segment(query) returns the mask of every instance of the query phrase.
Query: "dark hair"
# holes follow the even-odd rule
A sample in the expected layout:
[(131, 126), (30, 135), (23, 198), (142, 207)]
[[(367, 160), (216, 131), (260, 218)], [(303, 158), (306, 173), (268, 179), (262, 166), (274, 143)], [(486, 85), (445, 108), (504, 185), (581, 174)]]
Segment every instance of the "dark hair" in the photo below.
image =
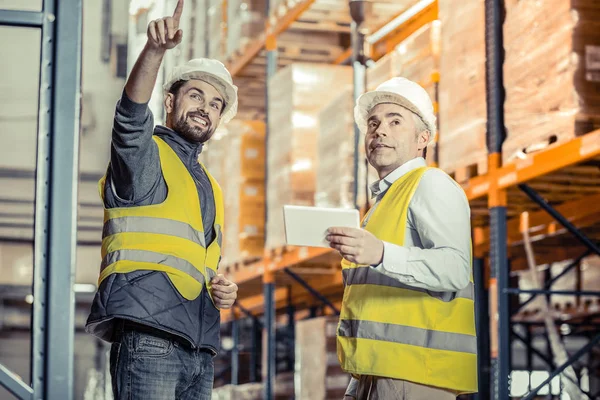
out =
[(179, 90), (186, 82), (186, 80), (178, 80), (172, 84), (169, 90), (169, 93), (176, 95), (177, 95)]

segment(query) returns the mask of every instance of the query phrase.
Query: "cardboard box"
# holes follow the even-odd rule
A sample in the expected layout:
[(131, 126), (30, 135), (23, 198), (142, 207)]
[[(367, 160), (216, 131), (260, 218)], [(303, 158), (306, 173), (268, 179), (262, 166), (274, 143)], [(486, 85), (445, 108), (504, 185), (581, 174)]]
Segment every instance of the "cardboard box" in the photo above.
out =
[(318, 112), (344, 89), (350, 87), (352, 80), (352, 67), (316, 64), (295, 63), (277, 72), (269, 84), (269, 138), (267, 158), (269, 176), (267, 191), (268, 219), (266, 246), (268, 250), (285, 245), (285, 237), (283, 221), (283, 206), (287, 204), (304, 205), (310, 206), (314, 204), (316, 166), (317, 160)]
[(593, 0), (552, 0), (541, 2), (530, 0), (506, 0), (506, 19), (504, 25), (504, 44), (506, 53), (504, 67), (504, 82), (506, 90), (505, 117), (507, 136), (503, 146), (503, 162), (510, 162), (520, 155), (545, 148), (552, 144), (559, 144), (600, 127), (600, 2)]
[(438, 145), (439, 167), (450, 173), (472, 166), (477, 166), (477, 174), (486, 173), (488, 154), (486, 140), (486, 123), (487, 119), (486, 102), (485, 45), (485, 15), (484, 0), (464, 0), (459, 2), (447, 1), (439, 1), (439, 15), (441, 26), (440, 78), (439, 91), (439, 136)]

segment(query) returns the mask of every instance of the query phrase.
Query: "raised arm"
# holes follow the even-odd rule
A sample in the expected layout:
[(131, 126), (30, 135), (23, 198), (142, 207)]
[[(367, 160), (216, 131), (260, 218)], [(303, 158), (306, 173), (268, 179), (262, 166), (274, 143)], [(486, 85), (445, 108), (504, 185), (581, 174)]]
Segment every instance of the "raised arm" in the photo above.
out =
[(183, 0), (179, 0), (172, 16), (159, 19), (149, 23), (147, 33), (148, 39), (132, 70), (125, 87), (125, 91), (130, 100), (136, 103), (146, 103), (150, 100), (157, 76), (165, 51), (174, 48), (181, 42), (183, 33), (179, 26), (181, 16), (183, 9)]
[(148, 201), (148, 196), (162, 178), (158, 150), (152, 139), (154, 124), (153, 117), (148, 106), (165, 51), (176, 46), (182, 41), (182, 31), (178, 28), (183, 8), (183, 0), (179, 0), (173, 15), (150, 22), (147, 31), (147, 43), (138, 58), (127, 81), (122, 97), (118, 103), (116, 109), (112, 135), (111, 162), (107, 183), (105, 201), (107, 208), (131, 205), (141, 205)]

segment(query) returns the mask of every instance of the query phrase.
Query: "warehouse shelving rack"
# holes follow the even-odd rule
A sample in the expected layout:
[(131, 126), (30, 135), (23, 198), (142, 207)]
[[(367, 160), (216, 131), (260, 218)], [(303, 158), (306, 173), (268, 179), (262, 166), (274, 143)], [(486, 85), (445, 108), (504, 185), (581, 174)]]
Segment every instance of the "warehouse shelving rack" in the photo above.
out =
[(19, 399), (73, 399), (74, 305), (74, 291), (68, 289), (73, 287), (76, 243), (79, 130), (80, 125), (82, 16), (82, 0), (44, 0), (41, 11), (0, 10), (0, 25), (10, 26), (15, 29), (32, 28), (41, 30), (41, 43), (35, 201), (33, 307), (31, 373), (31, 384), (25, 383), (0, 363), (0, 383)]
[[(510, 297), (519, 294), (532, 294), (531, 298), (519, 306), (519, 310), (536, 295), (600, 295), (593, 291), (551, 291), (551, 285), (580, 263), (583, 257), (598, 252), (600, 212), (600, 129), (503, 165), (501, 159), (504, 131), (502, 69), (503, 58), (502, 27), (503, 2), (499, 0), (486, 0), (486, 63), (487, 79), (489, 172), (472, 178), (462, 185), (471, 204), (474, 220), (473, 239), (475, 280), (477, 284), (476, 308), (479, 342), (480, 393), (474, 397), (481, 399), (507, 399), (510, 393), (510, 358), (512, 338), (525, 339), (528, 351), (544, 358), (550, 367), (557, 367), (547, 382), (567, 366), (554, 366), (551, 360), (532, 347), (531, 343), (511, 329)], [(242, 314), (257, 320), (257, 316), (263, 315), (267, 334), (267, 369), (265, 399), (271, 399), (274, 374), (274, 320), (277, 310), (289, 310), (291, 304), (296, 308), (295, 320), (315, 315), (315, 304), (322, 306), (322, 314), (339, 314), (342, 284), (338, 255), (327, 249), (303, 248), (284, 248), (268, 252), (257, 262), (226, 267), (226, 274), (240, 286), (238, 313), (224, 315), (223, 322), (234, 321)], [(510, 287), (510, 272), (527, 268), (525, 255), (520, 250), (524, 228), (533, 233), (539, 265), (565, 260), (576, 259), (561, 275), (547, 280), (543, 290), (521, 290)], [(387, 38), (384, 45), (374, 46), (373, 60), (384, 55), (423, 24), (437, 18), (437, 2), (431, 2), (413, 15), (396, 16), (394, 21), (402, 21)], [(580, 356), (589, 351), (600, 339), (596, 335), (578, 352), (571, 357), (569, 365)], [(572, 185), (570, 180), (582, 177), (596, 190), (581, 190), (580, 186)], [(360, 58), (349, 49), (336, 62), (341, 62), (351, 57), (356, 61)], [(538, 386), (525, 397), (532, 399), (543, 385)], [(271, 51), (275, 51), (275, 42), (271, 41)], [(577, 240), (569, 240), (568, 232)], [(363, 67), (359, 61), (355, 69)], [(487, 311), (489, 302), (492, 314)]]

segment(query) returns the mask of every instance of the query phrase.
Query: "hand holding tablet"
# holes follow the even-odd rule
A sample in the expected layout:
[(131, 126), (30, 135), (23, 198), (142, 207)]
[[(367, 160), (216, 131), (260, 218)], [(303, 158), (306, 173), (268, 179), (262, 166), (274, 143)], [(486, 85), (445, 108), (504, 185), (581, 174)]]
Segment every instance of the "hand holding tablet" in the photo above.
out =
[(326, 240), (327, 230), (332, 227), (360, 228), (360, 216), (358, 210), (354, 209), (346, 209), (315, 207), (297, 206), (287, 205), (283, 207), (286, 242), (289, 245), (330, 248), (329, 242)]

